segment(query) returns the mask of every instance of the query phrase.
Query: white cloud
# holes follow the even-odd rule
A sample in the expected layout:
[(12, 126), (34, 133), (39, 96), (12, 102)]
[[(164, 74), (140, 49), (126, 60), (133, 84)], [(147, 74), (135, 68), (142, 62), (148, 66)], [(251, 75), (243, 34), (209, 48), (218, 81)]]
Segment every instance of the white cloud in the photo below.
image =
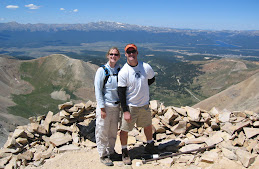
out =
[(74, 9), (73, 12), (78, 12), (78, 9)]
[(0, 18), (0, 21), (4, 21), (5, 19), (4, 18)]
[(16, 5), (9, 5), (7, 6), (6, 7), (6, 8), (11, 9), (16, 9), (20, 7)]
[(64, 8), (60, 8), (60, 10), (66, 10)]
[(37, 9), (41, 7), (39, 6), (37, 6), (33, 4), (29, 4), (24, 6), (27, 7), (30, 9)]

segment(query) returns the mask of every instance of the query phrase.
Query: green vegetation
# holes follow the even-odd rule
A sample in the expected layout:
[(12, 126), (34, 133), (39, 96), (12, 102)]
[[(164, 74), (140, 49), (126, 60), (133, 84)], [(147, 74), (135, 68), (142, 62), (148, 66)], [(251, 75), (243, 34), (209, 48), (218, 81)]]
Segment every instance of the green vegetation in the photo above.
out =
[[(156, 77), (156, 83), (151, 86), (150, 94), (152, 99), (160, 100), (162, 102), (167, 106), (171, 105), (176, 106), (184, 106), (188, 105), (190, 106), (198, 102), (198, 100), (191, 96), (189, 92), (185, 89), (191, 90), (193, 94), (194, 93), (198, 93), (200, 86), (196, 86), (195, 88), (192, 86), (194, 78), (204, 73), (200, 71), (200, 65), (196, 64), (193, 64), (189, 62), (183, 62), (177, 59), (174, 53), (170, 52), (154, 52), (152, 57), (148, 57), (142, 58), (144, 61), (149, 63), (157, 74)], [(196, 57), (192, 58), (195, 59)]]
[[(156, 73), (156, 82), (151, 85), (150, 92), (151, 101), (154, 99), (163, 102), (165, 106), (191, 106), (206, 98), (211, 96), (245, 79), (258, 69), (258, 65), (249, 62), (243, 61), (247, 68), (241, 71), (234, 71), (237, 62), (227, 62), (218, 60), (218, 57), (210, 56), (210, 59), (214, 59), (213, 63), (217, 64), (217, 68), (215, 70), (204, 73), (201, 69), (204, 64), (209, 64), (210, 60), (204, 60), (204, 55), (194, 55), (190, 56), (173, 52), (161, 51), (152, 51), (145, 48), (139, 47), (139, 59), (150, 64)], [(34, 89), (32, 93), (24, 95), (13, 95), (13, 100), (17, 105), (9, 108), (9, 112), (18, 115), (25, 117), (36, 116), (34, 115), (45, 114), (49, 111), (58, 112), (57, 105), (65, 102), (66, 101), (55, 100), (51, 98), (50, 94), (54, 91), (58, 91), (62, 90), (69, 94), (71, 99), (75, 100), (79, 99), (72, 92), (81, 86), (81, 82), (71, 81), (74, 72), (71, 71), (71, 66), (65, 64), (64, 60), (58, 60), (58, 58), (52, 57), (45, 59), (42, 58), (37, 61), (24, 62), (21, 66), (22, 79), (33, 85)], [(89, 61), (98, 65), (106, 64), (105, 52), (98, 52), (94, 51), (90, 52), (86, 50), (83, 53), (79, 54), (71, 52), (64, 54), (70, 57), (83, 60), (84, 61)], [(122, 66), (126, 61), (122, 52), (122, 56), (119, 62)], [(62, 71), (60, 69), (63, 64)], [(210, 69), (210, 65), (206, 67)]]
[(41, 88), (34, 87), (36, 88), (32, 93), (25, 95), (13, 95), (13, 101), (18, 105), (9, 108), (8, 111), (10, 113), (27, 118), (32, 116), (36, 116), (40, 115), (45, 114), (49, 111), (54, 111), (52, 112), (57, 113), (58, 109), (57, 105), (62, 103), (65, 101), (55, 100), (50, 97), (50, 93), (53, 91), (53, 87), (54, 86), (50, 85), (49, 86), (39, 87)]
[[(34, 61), (35, 62), (26, 62), (22, 63), (20, 69), (23, 75), (22, 79), (30, 83), (35, 89), (29, 94), (21, 95), (13, 95), (13, 100), (17, 105), (9, 108), (8, 112), (17, 115), (27, 118), (33, 116), (45, 114), (49, 111), (53, 111), (54, 113), (58, 113), (58, 109), (57, 105), (65, 102), (66, 101), (56, 100), (51, 98), (51, 93), (54, 91), (58, 91), (62, 90), (69, 94), (71, 99), (77, 99), (76, 97), (68, 87), (66, 82), (69, 82), (72, 76), (71, 71), (66, 71), (66, 74), (62, 76), (58, 75), (58, 70), (51, 70), (55, 67), (50, 67), (50, 63), (53, 62), (46, 59), (42, 63)], [(75, 86), (78, 86), (80, 84), (75, 83)]]
[(151, 100), (158, 100), (164, 104), (166, 106), (174, 106), (179, 107), (188, 105), (192, 105), (198, 102), (198, 101), (194, 99), (194, 98), (189, 95), (191, 94), (180, 94), (176, 92), (169, 90), (158, 88), (155, 86), (151, 86), (150, 91), (150, 96)]

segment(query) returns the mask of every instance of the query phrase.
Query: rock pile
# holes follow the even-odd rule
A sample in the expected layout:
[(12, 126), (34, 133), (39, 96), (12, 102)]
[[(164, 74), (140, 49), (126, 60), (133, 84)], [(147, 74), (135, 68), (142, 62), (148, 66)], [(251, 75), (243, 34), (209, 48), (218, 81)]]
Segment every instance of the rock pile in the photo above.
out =
[[(179, 148), (179, 152), (183, 152), (208, 146), (216, 145), (216, 148), (202, 154), (190, 155), (185, 155), (178, 158), (167, 160), (168, 165), (171, 165), (176, 162), (189, 164), (193, 163), (198, 164), (200, 161), (209, 163), (213, 163), (224, 157), (235, 162), (240, 163), (245, 167), (249, 167), (255, 160), (259, 152), (259, 124), (259, 114), (250, 111), (238, 112), (240, 111), (231, 112), (225, 109), (221, 111), (217, 110), (215, 107), (208, 111), (193, 108), (188, 106), (179, 108), (173, 106), (165, 107), (157, 101), (155, 100), (150, 102), (153, 118), (152, 122), (156, 133), (156, 137), (158, 148), (163, 149), (166, 151), (177, 151), (176, 148)], [(167, 144), (171, 142), (172, 145)]]
[(90, 144), (81, 132), (84, 129), (87, 133), (89, 128), (87, 128), (93, 119), (95, 119), (95, 113), (96, 105), (94, 102), (88, 101), (87, 103), (73, 104), (72, 102), (68, 102), (57, 106), (60, 111), (56, 114), (50, 111), (45, 115), (37, 117), (33, 117), (29, 118), (30, 124), (23, 126), (19, 126), (15, 129), (13, 133), (10, 133), (8, 139), (3, 147), (0, 152), (0, 168), (23, 168), (31, 163), (32, 165), (37, 166), (41, 165), (45, 160), (53, 156), (57, 153), (63, 152), (69, 150), (77, 150), (87, 144)]
[[(239, 112), (230, 112), (227, 110), (218, 111), (215, 107), (208, 111), (193, 108), (188, 106), (179, 108), (172, 106), (166, 107), (155, 99), (150, 102), (151, 113), (153, 117), (152, 121), (155, 141), (158, 149), (162, 154), (166, 152), (184, 152), (213, 145), (217, 145), (213, 149), (193, 154), (186, 154), (170, 158), (159, 160), (155, 163), (170, 167), (175, 163), (182, 163), (185, 165), (194, 165), (197, 167), (201, 163), (217, 163), (220, 159), (229, 160), (228, 162), (234, 163), (248, 167), (256, 160), (259, 152), (259, 115), (251, 111)], [(23, 168), (28, 165), (40, 166), (45, 160), (52, 157), (56, 154), (69, 150), (78, 150), (90, 144), (94, 146), (96, 145), (88, 140), (94, 141), (94, 130), (92, 125), (95, 118), (96, 103), (89, 101), (86, 103), (75, 104), (69, 102), (59, 105), (59, 112), (55, 115), (52, 111), (43, 116), (30, 118), (31, 123), (25, 126), (18, 126), (14, 132), (9, 134), (9, 138), (0, 152), (1, 156), (0, 167), (13, 168)], [(129, 134), (128, 142), (130, 146), (130, 154), (135, 158), (142, 154), (144, 150), (143, 145), (146, 141), (143, 129), (135, 128)]]

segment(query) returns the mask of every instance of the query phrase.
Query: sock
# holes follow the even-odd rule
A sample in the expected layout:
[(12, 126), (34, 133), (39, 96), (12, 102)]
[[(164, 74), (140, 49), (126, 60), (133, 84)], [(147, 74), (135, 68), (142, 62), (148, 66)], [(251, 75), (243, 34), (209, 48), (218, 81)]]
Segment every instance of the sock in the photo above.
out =
[(126, 148), (127, 150), (127, 145), (121, 145), (121, 148), (124, 149)]
[(153, 142), (153, 140), (148, 140), (147, 142), (148, 144)]

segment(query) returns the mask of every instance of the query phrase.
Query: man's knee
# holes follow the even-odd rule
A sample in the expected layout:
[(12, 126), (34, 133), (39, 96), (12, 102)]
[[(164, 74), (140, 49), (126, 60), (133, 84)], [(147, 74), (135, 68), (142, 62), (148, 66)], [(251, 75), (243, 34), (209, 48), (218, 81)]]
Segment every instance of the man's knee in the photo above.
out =
[(152, 124), (145, 127), (144, 126), (144, 130), (151, 130), (152, 132), (152, 125)]

